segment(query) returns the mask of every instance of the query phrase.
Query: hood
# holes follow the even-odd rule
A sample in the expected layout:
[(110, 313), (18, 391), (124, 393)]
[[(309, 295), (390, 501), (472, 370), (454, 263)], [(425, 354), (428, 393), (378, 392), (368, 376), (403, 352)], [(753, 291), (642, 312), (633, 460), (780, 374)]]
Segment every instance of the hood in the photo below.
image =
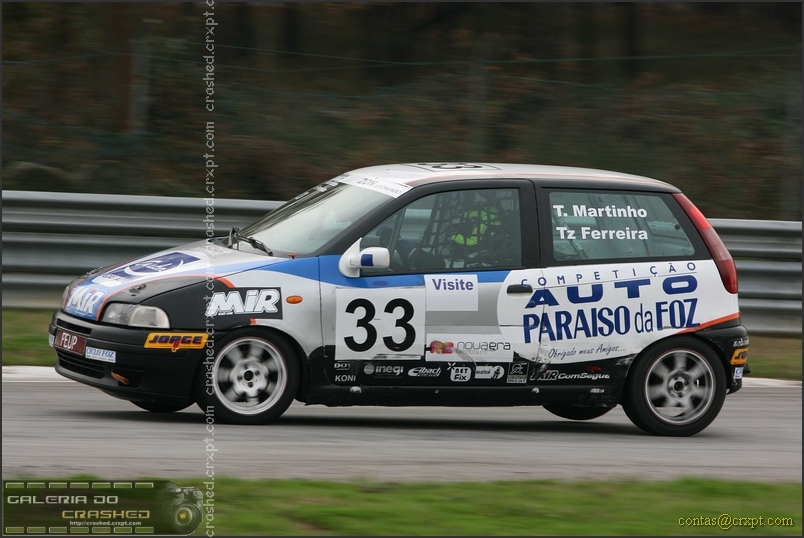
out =
[(63, 308), (66, 313), (86, 319), (98, 320), (104, 304), (114, 295), (123, 302), (139, 303), (145, 299), (164, 292), (197, 283), (209, 279), (220, 279), (235, 273), (275, 264), (286, 259), (229, 249), (202, 240), (152, 254), (113, 266), (103, 268), (86, 275), (71, 286)]

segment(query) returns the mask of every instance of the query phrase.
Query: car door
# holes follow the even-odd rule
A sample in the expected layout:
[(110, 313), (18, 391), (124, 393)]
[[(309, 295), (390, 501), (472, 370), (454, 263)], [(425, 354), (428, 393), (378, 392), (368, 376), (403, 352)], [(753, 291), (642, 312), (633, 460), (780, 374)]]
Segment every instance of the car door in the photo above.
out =
[(333, 349), (331, 379), (335, 384), (390, 385), (501, 385), (525, 382), (530, 362), (538, 354), (538, 339), (526, 341), (522, 320), (527, 320), (527, 306), (542, 275), (536, 264), (536, 220), (533, 187), (525, 180), (499, 180), (491, 182), (458, 182), (427, 189), (361, 236), (359, 248), (378, 247), (389, 249), (390, 265), (387, 269), (363, 268), (357, 278), (341, 278), (329, 293), (322, 290), (322, 311)]

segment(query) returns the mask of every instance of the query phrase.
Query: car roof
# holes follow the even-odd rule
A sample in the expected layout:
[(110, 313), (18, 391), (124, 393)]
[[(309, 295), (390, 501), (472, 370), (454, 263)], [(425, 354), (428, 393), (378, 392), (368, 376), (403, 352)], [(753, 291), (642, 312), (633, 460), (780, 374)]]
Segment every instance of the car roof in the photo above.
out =
[(350, 171), (346, 175), (407, 185), (411, 187), (426, 184), (458, 180), (499, 179), (530, 179), (542, 185), (555, 187), (566, 186), (580, 186), (604, 188), (638, 188), (671, 192), (678, 192), (677, 188), (667, 183), (647, 177), (618, 172), (586, 168), (545, 165), (498, 163), (442, 162), (444, 163), (403, 163), (371, 166)]

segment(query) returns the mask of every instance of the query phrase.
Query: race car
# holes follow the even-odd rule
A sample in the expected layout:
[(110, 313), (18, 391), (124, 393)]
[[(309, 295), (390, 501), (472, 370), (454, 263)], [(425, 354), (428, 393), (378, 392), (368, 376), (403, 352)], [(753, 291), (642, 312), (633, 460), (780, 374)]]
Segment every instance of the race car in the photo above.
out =
[(246, 228), (92, 271), (68, 285), (49, 329), (59, 373), (153, 412), (173, 412), (196, 403), (220, 422), (266, 424), (279, 418), (293, 401), (331, 406), (366, 405), (501, 406), (540, 405), (557, 416), (577, 420), (595, 419), (620, 404), (634, 424), (650, 434), (688, 436), (705, 429), (718, 415), (727, 394), (741, 389), (750, 338), (740, 319), (735, 263), (707, 219), (676, 187), (653, 179), (621, 173), (569, 167), (483, 163), (410, 163), (368, 167), (348, 172), (305, 191)]

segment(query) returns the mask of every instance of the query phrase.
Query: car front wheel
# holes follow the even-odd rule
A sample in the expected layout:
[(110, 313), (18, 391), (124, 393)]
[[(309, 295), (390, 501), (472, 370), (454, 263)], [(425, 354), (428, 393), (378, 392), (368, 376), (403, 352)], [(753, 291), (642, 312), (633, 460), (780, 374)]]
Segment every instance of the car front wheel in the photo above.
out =
[(212, 406), (217, 421), (241, 424), (265, 424), (280, 417), (294, 400), (299, 381), (299, 367), (292, 347), (279, 335), (248, 329), (234, 333), (215, 346), (218, 350), (211, 366), (201, 364), (202, 371), (197, 380), (198, 403), (205, 412)]
[(726, 379), (724, 367), (711, 349), (695, 339), (688, 337), (680, 337), (661, 342), (647, 350), (632, 367), (627, 379), (622, 401), (623, 409), (634, 424), (648, 433), (669, 436), (688, 436), (696, 434), (708, 426), (720, 412), (726, 396)]

